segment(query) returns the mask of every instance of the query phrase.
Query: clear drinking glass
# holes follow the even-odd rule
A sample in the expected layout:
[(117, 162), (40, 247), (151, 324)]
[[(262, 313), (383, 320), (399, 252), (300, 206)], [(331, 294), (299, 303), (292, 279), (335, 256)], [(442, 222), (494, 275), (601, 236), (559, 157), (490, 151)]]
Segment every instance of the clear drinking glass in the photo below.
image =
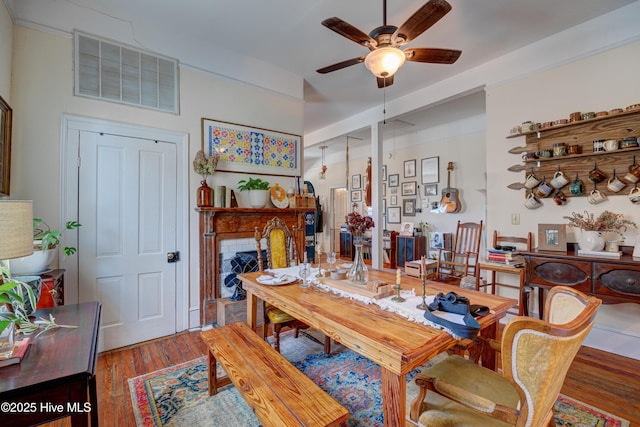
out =
[(327, 261), (329, 264), (329, 271), (333, 271), (333, 266), (336, 261), (336, 253), (334, 252), (329, 252), (327, 256)]
[(299, 266), (299, 276), (302, 278), (303, 282), (300, 286), (300, 287), (305, 288), (309, 288), (310, 286), (308, 279), (311, 273), (311, 268), (309, 263), (301, 263)]
[(0, 333), (0, 358), (6, 358), (11, 357), (13, 350), (15, 339), (15, 327), (13, 323), (9, 323), (7, 327)]

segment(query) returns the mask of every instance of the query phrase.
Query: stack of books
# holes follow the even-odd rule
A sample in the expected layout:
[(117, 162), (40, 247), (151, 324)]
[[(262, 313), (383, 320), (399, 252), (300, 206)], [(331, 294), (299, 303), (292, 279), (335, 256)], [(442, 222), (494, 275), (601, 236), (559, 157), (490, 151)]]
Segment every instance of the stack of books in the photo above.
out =
[(519, 266), (524, 265), (524, 258), (519, 251), (508, 251), (492, 249), (487, 249), (487, 261), (502, 264), (515, 266)]
[(17, 341), (14, 346), (13, 351), (9, 356), (0, 359), (0, 367), (8, 366), (20, 363), (25, 356), (29, 347), (30, 341), (31, 343), (31, 338), (24, 338), (24, 339)]

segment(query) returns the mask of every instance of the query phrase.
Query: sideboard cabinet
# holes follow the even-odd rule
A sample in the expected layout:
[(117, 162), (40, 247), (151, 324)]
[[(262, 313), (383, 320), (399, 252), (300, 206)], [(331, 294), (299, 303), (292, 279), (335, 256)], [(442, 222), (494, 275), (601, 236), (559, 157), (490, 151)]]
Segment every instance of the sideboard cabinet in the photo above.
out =
[[(601, 257), (592, 257), (578, 256), (576, 251), (572, 249), (567, 252), (534, 251), (523, 253), (525, 260), (525, 285), (547, 289), (557, 286), (568, 286), (597, 297), (601, 299), (606, 303), (640, 302), (640, 261), (634, 260), (630, 252), (632, 248), (625, 251), (620, 259), (612, 259)], [(541, 314), (544, 304), (544, 294), (542, 290), (539, 294), (539, 308)]]
[(421, 256), (426, 255), (426, 236), (397, 236), (396, 252), (396, 268), (404, 267), (407, 261), (417, 260), (421, 258)]

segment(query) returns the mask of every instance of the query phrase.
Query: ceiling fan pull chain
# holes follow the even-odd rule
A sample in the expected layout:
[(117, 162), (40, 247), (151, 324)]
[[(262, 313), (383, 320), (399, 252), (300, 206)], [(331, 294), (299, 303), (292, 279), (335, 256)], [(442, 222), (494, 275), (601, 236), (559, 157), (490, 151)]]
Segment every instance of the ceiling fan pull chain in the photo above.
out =
[(385, 83), (383, 89), (383, 124), (386, 124), (386, 82), (386, 77), (384, 77)]

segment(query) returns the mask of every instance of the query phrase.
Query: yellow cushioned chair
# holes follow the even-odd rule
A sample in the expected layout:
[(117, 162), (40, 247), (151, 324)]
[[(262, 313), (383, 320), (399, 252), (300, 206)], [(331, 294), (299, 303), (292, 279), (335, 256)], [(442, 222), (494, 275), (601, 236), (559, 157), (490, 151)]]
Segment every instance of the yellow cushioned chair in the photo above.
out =
[[(296, 238), (290, 231), (286, 224), (279, 217), (274, 217), (266, 223), (262, 233), (256, 226), (255, 231), (256, 248), (258, 255), (258, 265), (261, 272), (263, 266), (261, 242), (264, 238), (266, 242), (267, 265), (269, 269), (284, 268), (288, 267), (290, 258), (299, 263), (299, 255)], [(276, 351), (280, 352), (280, 333), (283, 327), (294, 328), (296, 339), (300, 329), (306, 329), (310, 327), (279, 308), (263, 303), (264, 322), (263, 331), (263, 338), (267, 336), (269, 323), (273, 324), (274, 347)], [(325, 337), (324, 350), (326, 354), (330, 353), (330, 337)]]
[(416, 399), (411, 403), (410, 417), (421, 426), (438, 427), (449, 426), (555, 426), (552, 410), (569, 368), (583, 341), (591, 330), (601, 300), (586, 295), (572, 288), (558, 286), (550, 289), (545, 311), (550, 314), (547, 321), (521, 316), (513, 318), (506, 324), (500, 344), (503, 375), (457, 355), (451, 356), (418, 374), (411, 387), (419, 387)]

